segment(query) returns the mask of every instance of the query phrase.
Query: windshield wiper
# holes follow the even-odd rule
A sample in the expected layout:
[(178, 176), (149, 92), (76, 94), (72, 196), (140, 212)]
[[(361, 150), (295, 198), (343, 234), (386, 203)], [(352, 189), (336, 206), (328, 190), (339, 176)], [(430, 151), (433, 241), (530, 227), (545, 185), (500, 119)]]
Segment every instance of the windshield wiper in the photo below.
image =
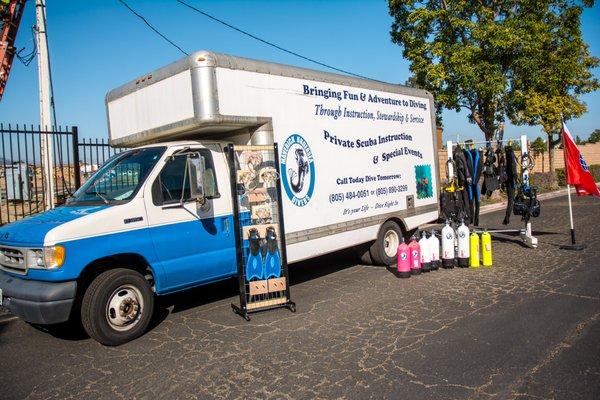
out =
[[(94, 190), (94, 194), (95, 194), (102, 199), (105, 204), (109, 204), (109, 200), (105, 197), (103, 196), (107, 194), (106, 193), (98, 191), (96, 185), (97, 181), (92, 184), (92, 189)], [(84, 192), (84, 193), (89, 194), (89, 189)]]

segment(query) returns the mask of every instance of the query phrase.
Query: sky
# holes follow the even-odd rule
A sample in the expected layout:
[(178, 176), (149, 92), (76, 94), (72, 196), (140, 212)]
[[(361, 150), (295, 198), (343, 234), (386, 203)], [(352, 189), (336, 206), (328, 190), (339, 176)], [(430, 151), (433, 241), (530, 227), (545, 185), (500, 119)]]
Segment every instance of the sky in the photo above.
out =
[[(109, 90), (183, 57), (182, 53), (159, 37), (116, 0), (47, 0), (47, 27), (58, 125), (79, 126), (80, 137), (89, 138), (108, 138), (104, 97)], [(389, 33), (392, 21), (385, 0), (275, 1), (259, 0), (227, 0), (215, 1), (187, 0), (193, 5), (231, 24), (290, 50), (344, 70), (390, 83), (405, 83), (410, 74), (408, 62), (403, 59), (401, 47), (391, 42)], [(128, 4), (173, 41), (188, 52), (204, 49), (222, 53), (322, 70), (327, 69), (278, 50), (245, 36), (192, 11), (173, 0), (127, 0)], [(36, 59), (27, 67), (15, 59), (7, 87), (0, 105), (0, 123), (39, 124), (37, 67)], [(481, 131), (467, 121), (466, 113), (444, 110), (443, 117), (445, 139), (464, 139), (484, 140)], [(580, 118), (569, 122), (570, 131), (584, 139), (595, 129), (600, 129), (600, 92), (582, 96), (588, 107), (588, 112)], [(585, 10), (582, 19), (583, 36), (594, 56), (600, 56), (600, 4)], [(34, 0), (28, 0), (16, 42), (18, 48), (32, 49), (31, 27), (35, 22)], [(504, 137), (517, 137), (523, 133), (532, 138), (544, 135), (539, 127), (514, 126), (507, 124)], [(600, 79), (600, 67), (593, 72)]]

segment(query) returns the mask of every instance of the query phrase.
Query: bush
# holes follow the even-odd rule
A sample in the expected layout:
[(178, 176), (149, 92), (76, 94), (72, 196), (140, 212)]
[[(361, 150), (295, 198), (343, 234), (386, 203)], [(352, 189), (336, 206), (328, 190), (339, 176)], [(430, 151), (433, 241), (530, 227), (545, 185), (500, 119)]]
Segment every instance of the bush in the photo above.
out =
[[(555, 171), (557, 179), (559, 186), (566, 186), (566, 180), (565, 169), (563, 168), (557, 168)], [(600, 165), (590, 165), (589, 167), (590, 171), (596, 182), (600, 181)]]
[(538, 192), (541, 193), (554, 190), (556, 189), (556, 183), (552, 181), (551, 172), (537, 172), (530, 175), (530, 180), (531, 184), (538, 187)]
[(555, 171), (556, 176), (557, 180), (559, 186), (566, 186), (566, 180), (565, 169), (563, 168), (557, 168)]

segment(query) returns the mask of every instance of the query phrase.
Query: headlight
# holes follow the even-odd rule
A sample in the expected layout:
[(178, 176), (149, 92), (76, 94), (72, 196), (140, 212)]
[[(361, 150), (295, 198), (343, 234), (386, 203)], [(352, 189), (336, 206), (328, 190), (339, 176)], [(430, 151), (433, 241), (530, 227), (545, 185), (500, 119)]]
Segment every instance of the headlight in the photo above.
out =
[(43, 249), (31, 249), (27, 251), (27, 267), (35, 269), (45, 269), (44, 254)]
[(45, 267), (48, 269), (60, 268), (63, 264), (65, 260), (66, 253), (64, 247), (59, 245), (44, 247), (44, 259)]

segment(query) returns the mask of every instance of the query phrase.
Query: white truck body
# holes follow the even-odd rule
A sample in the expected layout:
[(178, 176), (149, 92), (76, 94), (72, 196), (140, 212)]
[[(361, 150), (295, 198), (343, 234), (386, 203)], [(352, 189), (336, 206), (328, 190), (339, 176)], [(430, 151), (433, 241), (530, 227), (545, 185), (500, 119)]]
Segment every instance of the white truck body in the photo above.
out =
[[(381, 224), (392, 217), (401, 221), (407, 231), (438, 218), (438, 172), (435, 142), (435, 111), (432, 97), (428, 92), (412, 88), (201, 51), (109, 92), (106, 98), (111, 144), (117, 146), (131, 146), (180, 139), (232, 141), (239, 144), (266, 144), (274, 142), (279, 145), (284, 214), (289, 263), (376, 239)], [(301, 193), (293, 193), (290, 187), (292, 177), (285, 172), (295, 166), (294, 148), (303, 148), (309, 159), (311, 172)], [(429, 182), (428, 196), (418, 196), (415, 166), (421, 166)]]

